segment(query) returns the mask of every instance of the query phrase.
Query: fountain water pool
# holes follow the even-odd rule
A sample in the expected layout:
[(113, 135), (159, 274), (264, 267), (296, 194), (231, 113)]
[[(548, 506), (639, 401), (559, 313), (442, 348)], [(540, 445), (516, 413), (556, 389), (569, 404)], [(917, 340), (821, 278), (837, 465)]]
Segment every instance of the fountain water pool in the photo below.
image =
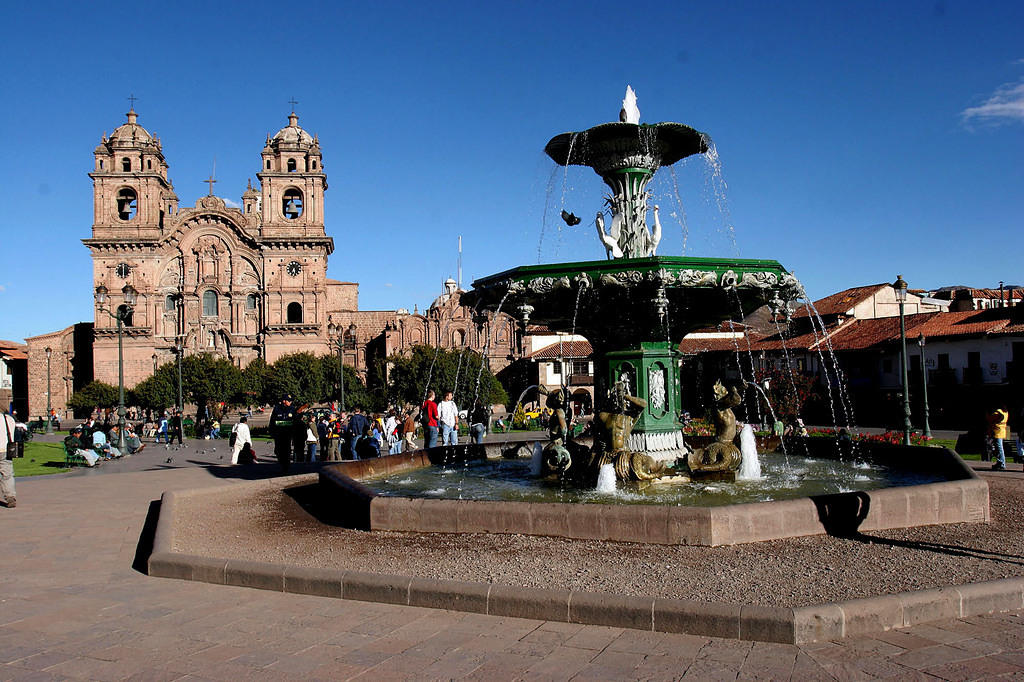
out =
[(942, 474), (937, 472), (903, 470), (884, 465), (770, 454), (761, 454), (761, 476), (754, 480), (718, 481), (685, 485), (663, 482), (615, 482), (613, 470), (609, 475), (610, 465), (605, 465), (603, 487), (601, 477), (596, 488), (588, 489), (562, 485), (558, 480), (536, 480), (528, 460), (491, 459), (450, 466), (443, 465), (364, 479), (361, 483), (379, 495), (434, 499), (464, 499), (502, 501), (652, 505), (693, 506), (715, 506), (743, 503), (772, 501), (930, 483), (946, 480)]

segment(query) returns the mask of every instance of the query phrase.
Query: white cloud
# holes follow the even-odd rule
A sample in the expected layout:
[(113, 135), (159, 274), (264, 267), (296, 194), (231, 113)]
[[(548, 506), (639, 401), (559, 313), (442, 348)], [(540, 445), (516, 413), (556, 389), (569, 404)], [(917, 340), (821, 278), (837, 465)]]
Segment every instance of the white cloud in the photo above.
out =
[(6, 288), (4, 285), (0, 285), (0, 293), (1, 293), (5, 292)]
[(240, 204), (231, 200), (226, 198), (222, 198), (225, 203), (227, 207), (236, 208), (241, 208)]
[(385, 283), (384, 286), (388, 288), (394, 287), (393, 286), (393, 284), (391, 283)]
[(979, 121), (995, 123), (1014, 121), (1024, 122), (1024, 80), (1014, 83), (1009, 83), (1001, 86), (984, 102), (980, 105), (966, 109), (960, 114), (964, 122)]

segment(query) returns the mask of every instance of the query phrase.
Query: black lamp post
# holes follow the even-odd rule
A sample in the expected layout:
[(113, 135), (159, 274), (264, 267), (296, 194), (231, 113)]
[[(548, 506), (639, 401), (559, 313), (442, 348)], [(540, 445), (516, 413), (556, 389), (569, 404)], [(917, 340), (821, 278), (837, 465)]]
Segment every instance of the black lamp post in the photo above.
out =
[(177, 375), (178, 393), (177, 408), (180, 412), (183, 408), (182, 385), (182, 358), (184, 347), (181, 337), (177, 338), (175, 347), (177, 366)]
[(124, 435), (125, 417), (123, 363), (123, 326), (131, 318), (137, 299), (137, 292), (130, 284), (126, 284), (122, 289), (124, 303), (118, 306), (116, 310), (112, 312), (106, 306), (108, 295), (108, 289), (101, 284), (95, 288), (95, 299), (99, 309), (112, 317), (117, 323), (118, 345), (118, 369), (119, 395), (118, 418), (118, 451), (124, 452)]
[(51, 411), (51, 359), (52, 349), (49, 347), (45, 347), (45, 352), (47, 363), (47, 399), (46, 422), (46, 434), (51, 435), (53, 434)]
[(910, 445), (911, 429), (912, 431), (909, 395), (906, 336), (904, 306), (906, 300), (908, 285), (899, 274), (896, 281), (892, 284), (899, 307), (900, 334), (901, 348), (901, 368), (903, 395), (904, 421), (904, 432), (903, 445)]
[(339, 359), (340, 411), (346, 411), (344, 377), (344, 354), (345, 350), (356, 350), (356, 325), (353, 323), (346, 329), (339, 325), (329, 325), (329, 332), (336, 335), (335, 343), (338, 350)]
[(927, 371), (925, 359), (925, 338), (923, 333), (920, 333), (917, 341), (920, 350), (922, 381), (923, 411), (923, 435), (927, 438), (931, 437), (929, 421), (929, 408), (927, 390)]

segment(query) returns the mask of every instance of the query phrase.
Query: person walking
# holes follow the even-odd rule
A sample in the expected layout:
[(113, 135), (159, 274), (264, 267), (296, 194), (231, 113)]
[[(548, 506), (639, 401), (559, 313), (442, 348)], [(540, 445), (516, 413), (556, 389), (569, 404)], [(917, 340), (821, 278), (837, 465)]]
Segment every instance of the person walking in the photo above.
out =
[(438, 418), (441, 430), (441, 445), (456, 445), (458, 441), (458, 408), (453, 399), (453, 391), (447, 391), (443, 400), (438, 406)]
[(234, 436), (234, 440), (231, 463), (236, 466), (239, 462), (239, 456), (246, 444), (251, 448), (252, 444), (250, 428), (247, 423), (247, 416), (243, 415), (238, 422), (232, 428), (232, 433)]
[(482, 444), (483, 438), (486, 433), (490, 415), (488, 409), (479, 401), (477, 401), (470, 416), (470, 434), (474, 443), (478, 444)]
[(183, 423), (181, 410), (176, 410), (169, 423), (169, 431), (170, 437), (168, 441), (168, 445), (174, 442), (175, 438), (177, 439), (179, 447), (183, 445)]
[(13, 465), (13, 458), (17, 454), (14, 436), (16, 429), (16, 424), (13, 418), (6, 409), (0, 409), (0, 417), (4, 423), (0, 431), (0, 496), (7, 508), (13, 508), (17, 506)]
[(292, 397), (289, 393), (282, 397), (279, 404), (274, 407), (270, 419), (270, 426), (274, 441), (274, 452), (281, 468), (282, 473), (286, 474), (289, 470), (291, 461), (292, 437), (296, 415), (292, 405)]
[(421, 408), (421, 419), (424, 429), (424, 448), (428, 449), (437, 446), (438, 428), (438, 406), (435, 402), (436, 393), (433, 390), (429, 390), (426, 399)]
[(353, 412), (349, 419), (346, 431), (347, 442), (349, 453), (349, 458), (353, 460), (360, 459), (357, 448), (358, 443), (370, 425), (369, 419), (363, 414), (360, 406), (353, 407)]
[(319, 439), (317, 432), (318, 427), (310, 418), (304, 420), (306, 428), (306, 436), (305, 440), (306, 452), (306, 461), (313, 463), (317, 462), (317, 455)]
[(995, 455), (996, 461), (992, 468), (993, 471), (1002, 471), (1006, 469), (1005, 462), (1005, 455), (1003, 441), (1009, 437), (1008, 424), (1008, 413), (1005, 405), (1000, 405), (988, 415), (989, 433), (991, 440), (992, 451)]
[(388, 410), (386, 419), (384, 422), (384, 432), (386, 440), (388, 444), (388, 454), (398, 454), (401, 449), (401, 444), (400, 423), (397, 417), (397, 412), (396, 408), (392, 407)]
[(405, 415), (402, 427), (403, 437), (403, 446), (405, 452), (414, 452), (417, 448), (415, 441), (415, 435), (417, 426), (415, 416), (415, 410), (412, 405), (407, 404), (405, 410)]

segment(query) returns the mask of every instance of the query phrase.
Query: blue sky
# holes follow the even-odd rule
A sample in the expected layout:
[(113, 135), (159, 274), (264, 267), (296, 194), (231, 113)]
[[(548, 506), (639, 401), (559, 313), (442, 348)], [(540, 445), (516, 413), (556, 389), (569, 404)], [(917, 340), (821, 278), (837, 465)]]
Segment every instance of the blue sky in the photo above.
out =
[[(79, 239), (90, 237), (92, 149), (123, 120), (129, 94), (136, 95), (140, 124), (161, 137), (181, 206), (195, 203), (216, 160), (217, 194), (237, 202), (249, 178), (256, 179), (264, 137), (284, 125), (293, 96), (304, 128), (320, 137), (328, 180), (327, 231), (336, 241), (328, 276), (359, 283), (362, 309), (424, 308), (456, 268), (456, 237), (463, 234), (464, 282), (522, 264), (603, 258), (591, 224), (606, 188), (589, 168), (558, 169), (541, 151), (552, 135), (616, 119), (626, 83), (636, 89), (643, 122), (680, 121), (712, 135), (721, 158), (720, 176), (698, 157), (661, 171), (652, 184), (666, 231), (659, 254), (774, 258), (796, 273), (815, 299), (849, 286), (906, 278), (912, 287), (1024, 283), (1024, 2), (901, 2), (678, 2), (190, 3), (24, 3), (6, 9), (9, 29), (1, 46), (3, 92), (0, 236), (6, 263), (0, 270), (0, 338), (17, 340), (91, 318), (91, 262)], [(585, 219), (569, 229), (557, 217), (563, 207)]]

